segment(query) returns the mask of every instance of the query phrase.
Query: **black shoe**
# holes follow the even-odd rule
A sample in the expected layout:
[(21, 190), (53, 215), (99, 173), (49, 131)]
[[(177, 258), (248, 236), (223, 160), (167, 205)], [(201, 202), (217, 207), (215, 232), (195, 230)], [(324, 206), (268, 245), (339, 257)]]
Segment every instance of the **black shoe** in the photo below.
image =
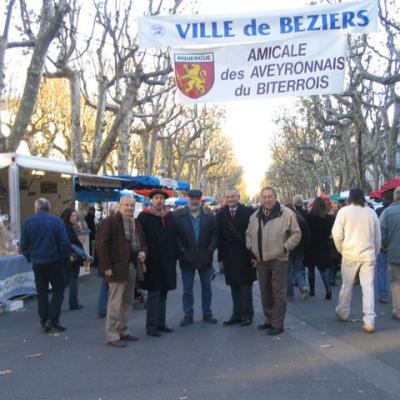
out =
[(169, 327), (165, 325), (164, 326), (160, 326), (159, 325), (158, 330), (165, 333), (172, 333), (173, 331), (173, 329), (169, 328)]
[(120, 339), (122, 341), (137, 341), (140, 339), (137, 337), (129, 334), (127, 335), (121, 336)]
[(327, 291), (329, 292), (326, 292), (325, 299), (327, 300), (331, 300), (332, 296), (332, 292), (331, 291)]
[(185, 327), (190, 325), (193, 324), (193, 317), (189, 316), (186, 316), (181, 320), (180, 325), (181, 327)]
[(51, 330), (51, 326), (49, 325), (45, 322), (43, 323), (41, 323), (42, 331), (44, 333), (50, 333)]
[(251, 325), (253, 321), (251, 321), (253, 320), (249, 318), (245, 318), (240, 324), (241, 327), (243, 327)]
[(381, 303), (386, 304), (388, 302), (387, 297), (383, 296), (380, 296), (378, 301)]
[(50, 326), (50, 332), (53, 333), (58, 333), (65, 332), (66, 330), (66, 328), (58, 324), (53, 324), (51, 325)]
[(75, 306), (70, 306), (69, 309), (70, 311), (79, 310), (83, 308), (83, 305), (79, 304)]
[(263, 323), (258, 325), (257, 328), (260, 330), (264, 330), (272, 328), (272, 325), (266, 322)]
[(242, 319), (234, 318), (230, 318), (229, 320), (225, 321), (223, 321), (223, 325), (226, 326), (228, 326), (236, 324), (240, 324), (242, 321)]
[(315, 295), (315, 290), (310, 290), (309, 295), (309, 296), (314, 297)]
[(284, 329), (282, 328), (271, 327), (268, 331), (267, 334), (271, 336), (276, 335), (277, 335), (284, 332)]
[(147, 334), (150, 336), (156, 337), (160, 337), (163, 335), (157, 330), (147, 330)]
[(204, 315), (203, 318), (203, 322), (214, 324), (218, 323), (218, 320), (211, 315)]
[(98, 320), (99, 319), (104, 318), (106, 317), (106, 313), (100, 313), (100, 311), (97, 315)]

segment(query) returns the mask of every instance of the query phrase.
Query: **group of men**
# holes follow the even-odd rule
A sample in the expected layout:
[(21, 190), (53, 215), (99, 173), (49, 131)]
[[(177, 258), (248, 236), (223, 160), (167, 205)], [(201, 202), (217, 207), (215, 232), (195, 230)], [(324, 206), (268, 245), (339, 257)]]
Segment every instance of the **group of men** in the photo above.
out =
[[(121, 197), (117, 213), (103, 220), (97, 229), (96, 242), (99, 265), (109, 285), (106, 325), (107, 344), (113, 347), (125, 347), (127, 341), (139, 340), (130, 331), (128, 322), (133, 303), (135, 284), (137, 280), (143, 289), (147, 290), (146, 315), (146, 332), (155, 338), (172, 331), (166, 322), (167, 293), (177, 287), (177, 260), (181, 271), (183, 291), (183, 317), (179, 326), (186, 327), (193, 323), (194, 305), (193, 291), (195, 272), (198, 272), (201, 284), (201, 301), (203, 322), (213, 324), (218, 323), (212, 312), (212, 299), (213, 255), (217, 248), (220, 268), (224, 270), (226, 284), (230, 286), (233, 305), (232, 315), (223, 324), (227, 326), (238, 324), (248, 327), (253, 321), (254, 313), (252, 291), (254, 281), (258, 278), (265, 321), (257, 327), (266, 330), (270, 336), (283, 333), (286, 306), (288, 255), (300, 243), (301, 233), (295, 212), (279, 203), (274, 188), (266, 186), (261, 192), (262, 204), (256, 211), (240, 203), (240, 195), (236, 189), (227, 189), (224, 194), (225, 205), (215, 215), (202, 205), (202, 191), (192, 189), (188, 194), (188, 205), (172, 213), (164, 206), (168, 193), (160, 188), (150, 193), (151, 205), (134, 218), (135, 200), (131, 197)], [(342, 285), (336, 315), (343, 320), (349, 319), (351, 294), (355, 276), (359, 273), (363, 293), (364, 331), (373, 332), (375, 320), (373, 289), (373, 272), (377, 255), (382, 247), (387, 253), (391, 268), (393, 316), (400, 320), (400, 187), (394, 191), (394, 203), (382, 213), (380, 227), (377, 217), (366, 205), (362, 192), (358, 189), (350, 191), (350, 206), (340, 209), (332, 232), (336, 247), (343, 256), (342, 271)], [(22, 252), (33, 264), (39, 297), (39, 313), (42, 325), (62, 330), (59, 321), (62, 294), (58, 293), (54, 272), (66, 254), (65, 230), (56, 217), (49, 215), (50, 206), (47, 200), (41, 198), (35, 203), (37, 215), (26, 222), (22, 239)], [(53, 298), (48, 305), (48, 282), (53, 285)], [(31, 251), (41, 241), (47, 246), (35, 253)], [(47, 233), (43, 226), (51, 227)]]
[(133, 271), (140, 271), (139, 281), (142, 288), (148, 291), (146, 307), (146, 328), (148, 335), (158, 337), (173, 330), (166, 324), (166, 303), (168, 291), (175, 289), (177, 280), (176, 267), (178, 260), (181, 273), (183, 292), (183, 317), (179, 326), (186, 327), (193, 324), (194, 306), (193, 286), (196, 270), (200, 279), (202, 316), (204, 323), (217, 324), (217, 320), (212, 313), (212, 294), (211, 283), (214, 271), (213, 264), (214, 251), (218, 248), (218, 259), (225, 274), (226, 283), (230, 286), (233, 304), (233, 312), (229, 319), (223, 322), (227, 326), (237, 324), (248, 327), (253, 321), (254, 313), (252, 293), (252, 286), (258, 275), (260, 283), (265, 322), (259, 325), (259, 329), (268, 329), (268, 334), (273, 335), (282, 333), (286, 309), (286, 281), (288, 254), (300, 242), (301, 234), (294, 212), (278, 204), (275, 189), (268, 187), (262, 191), (263, 205), (257, 212), (241, 204), (239, 192), (235, 189), (227, 189), (224, 194), (225, 206), (215, 215), (202, 205), (202, 191), (191, 189), (188, 193), (188, 205), (172, 213), (165, 208), (165, 201), (169, 196), (164, 190), (158, 189), (150, 192), (151, 206), (143, 211), (134, 222), (134, 198), (123, 196), (116, 214), (105, 219), (98, 228), (96, 244), (100, 267), (110, 285), (106, 322), (107, 343), (114, 347), (125, 347), (125, 342), (139, 340), (136, 336), (131, 335), (128, 326), (128, 312), (132, 307), (133, 297), (132, 293), (136, 275)]

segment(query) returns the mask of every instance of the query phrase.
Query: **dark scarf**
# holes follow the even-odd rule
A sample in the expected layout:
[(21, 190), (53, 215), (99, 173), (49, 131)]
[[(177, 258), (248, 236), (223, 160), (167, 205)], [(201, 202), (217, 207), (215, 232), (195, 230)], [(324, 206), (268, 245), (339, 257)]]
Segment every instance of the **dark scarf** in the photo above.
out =
[(263, 260), (262, 243), (262, 224), (265, 226), (268, 222), (272, 220), (281, 216), (282, 214), (281, 206), (279, 202), (276, 202), (276, 203), (273, 208), (268, 215), (265, 213), (265, 209), (262, 205), (257, 213), (258, 223), (259, 221), (259, 223), (257, 235), (258, 243), (258, 247), (260, 259), (261, 262)]

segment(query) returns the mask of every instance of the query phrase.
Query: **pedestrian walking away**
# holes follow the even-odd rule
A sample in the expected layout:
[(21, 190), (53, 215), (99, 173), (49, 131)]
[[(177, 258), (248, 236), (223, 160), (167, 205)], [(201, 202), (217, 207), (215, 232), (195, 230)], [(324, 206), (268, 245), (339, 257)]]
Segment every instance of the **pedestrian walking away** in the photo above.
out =
[(249, 225), (246, 232), (246, 241), (247, 247), (252, 253), (252, 262), (257, 271), (265, 322), (259, 325), (259, 329), (268, 329), (268, 335), (275, 335), (283, 332), (287, 303), (287, 285), (288, 255), (301, 241), (301, 231), (294, 212), (288, 208), (283, 206), (278, 202), (275, 189), (271, 187), (266, 187), (261, 190), (262, 205), (250, 218)]
[(294, 299), (294, 283), (296, 282), (299, 287), (303, 299), (308, 299), (309, 295), (309, 289), (307, 285), (303, 271), (304, 259), (304, 248), (309, 245), (311, 238), (311, 233), (307, 221), (291, 202), (285, 205), (285, 206), (292, 210), (296, 214), (296, 218), (300, 228), (302, 236), (300, 243), (291, 251), (289, 253), (288, 263), (287, 288), (287, 293), (288, 299)]
[(135, 200), (131, 197), (125, 196), (120, 199), (118, 210), (116, 214), (108, 217), (102, 222), (97, 232), (96, 241), (96, 248), (98, 255), (100, 268), (109, 285), (106, 321), (106, 334), (108, 346), (117, 347), (125, 347), (127, 341), (135, 341), (139, 339), (135, 336), (131, 335), (129, 325), (129, 318), (132, 311), (137, 269), (141, 268), (146, 259), (147, 249), (145, 238), (141, 224), (134, 219)]
[[(387, 280), (388, 265), (387, 254), (385, 250), (381, 249), (378, 255), (376, 262), (377, 287), (378, 291), (378, 301), (381, 303), (387, 303), (388, 295), (388, 284)], [(393, 197), (394, 193), (393, 190), (389, 190), (384, 193), (384, 198), (383, 205), (375, 210), (379, 218), (385, 209), (390, 206), (393, 201)]]
[(332, 231), (333, 240), (337, 249), (342, 255), (342, 265), (341, 269), (342, 279), (342, 285), (340, 290), (338, 304), (335, 310), (339, 319), (345, 321), (349, 319), (351, 301), (354, 282), (355, 278), (358, 272), (362, 291), (363, 323), (363, 330), (368, 333), (374, 332), (375, 328), (374, 275), (375, 262), (381, 246), (381, 235), (379, 221), (375, 211), (368, 207), (362, 190), (358, 188), (352, 188), (349, 194), (349, 205), (343, 208), (338, 213)]
[(213, 254), (217, 246), (217, 234), (215, 218), (208, 210), (201, 206), (202, 191), (198, 190), (191, 190), (188, 192), (189, 204), (174, 213), (174, 218), (176, 226), (179, 244), (179, 263), (181, 272), (183, 287), (183, 305), (184, 317), (181, 322), (181, 326), (187, 326), (193, 323), (193, 311), (194, 300), (193, 291), (195, 272), (198, 271), (201, 284), (201, 290), (203, 321), (209, 323), (218, 323), (212, 312), (212, 296), (211, 281), (213, 270), (212, 266)]
[(325, 201), (320, 196), (314, 199), (311, 210), (306, 219), (311, 232), (311, 239), (308, 246), (306, 246), (304, 262), (308, 270), (308, 276), (310, 291), (310, 296), (315, 296), (315, 268), (317, 268), (323, 282), (325, 290), (325, 299), (329, 301), (332, 297), (332, 294), (330, 282), (330, 270), (331, 262), (330, 240), (331, 232), (334, 221), (334, 217), (328, 214)]
[(245, 235), (249, 222), (250, 217), (255, 210), (240, 203), (240, 195), (237, 189), (232, 188), (225, 191), (224, 196), (224, 202), (226, 205), (220, 210), (216, 216), (218, 236), (218, 259), (222, 268), (225, 273), (225, 283), (230, 286), (233, 305), (233, 310), (229, 319), (223, 322), (227, 326), (237, 324), (244, 326), (250, 325), (253, 320), (254, 314), (252, 290), (253, 283), (256, 279), (256, 272), (251, 263), (251, 253), (246, 247), (246, 239)]
[[(28, 261), (32, 263), (38, 297), (38, 311), (43, 332), (47, 333), (52, 332), (63, 332), (66, 328), (60, 324), (61, 307), (63, 300), (65, 285), (65, 278), (64, 267), (70, 248), (70, 244), (64, 223), (60, 218), (50, 214), (50, 202), (44, 198), (40, 198), (35, 201), (35, 215), (27, 219), (23, 227), (21, 237), (21, 249), (22, 253)], [(51, 299), (49, 302), (49, 284), (52, 288), (52, 294)]]

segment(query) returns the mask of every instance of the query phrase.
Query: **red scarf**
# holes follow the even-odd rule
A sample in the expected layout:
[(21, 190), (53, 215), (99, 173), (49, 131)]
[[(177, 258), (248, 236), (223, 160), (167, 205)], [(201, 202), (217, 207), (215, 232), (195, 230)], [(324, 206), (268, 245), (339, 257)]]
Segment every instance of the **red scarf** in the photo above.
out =
[(149, 208), (145, 208), (144, 211), (147, 214), (153, 215), (157, 217), (161, 218), (162, 224), (162, 225), (165, 229), (166, 225), (166, 217), (169, 215), (170, 211), (163, 208), (163, 209), (159, 211), (154, 208), (155, 207), (151, 207)]

